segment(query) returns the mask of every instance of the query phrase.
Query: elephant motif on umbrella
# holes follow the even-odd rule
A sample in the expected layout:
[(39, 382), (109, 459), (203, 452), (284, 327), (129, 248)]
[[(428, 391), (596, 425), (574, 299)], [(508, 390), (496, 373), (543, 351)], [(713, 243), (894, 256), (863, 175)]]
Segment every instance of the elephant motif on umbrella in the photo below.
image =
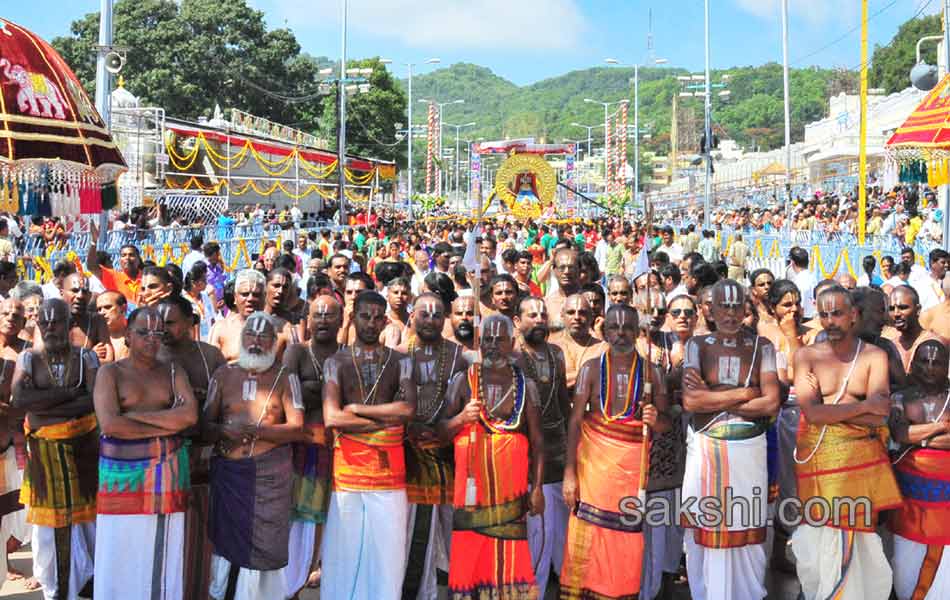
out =
[(64, 108), (67, 104), (59, 87), (46, 76), (42, 74), (32, 73), (19, 64), (12, 64), (7, 58), (0, 58), (0, 69), (8, 82), (17, 84), (20, 88), (16, 98), (19, 110), (23, 113), (39, 117), (50, 117), (60, 120), (66, 120)]

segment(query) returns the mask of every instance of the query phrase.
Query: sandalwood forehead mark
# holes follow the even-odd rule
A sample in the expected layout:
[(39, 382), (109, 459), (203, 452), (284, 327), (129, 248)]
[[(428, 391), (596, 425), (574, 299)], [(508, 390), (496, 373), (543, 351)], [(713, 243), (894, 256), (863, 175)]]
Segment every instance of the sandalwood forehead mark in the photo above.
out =
[(422, 312), (431, 315), (435, 315), (438, 311), (438, 305), (432, 298), (426, 298), (422, 303), (420, 307)]
[(249, 329), (255, 333), (259, 334), (263, 332), (267, 323), (266, 319), (258, 318), (249, 322)]
[(539, 299), (534, 299), (527, 301), (529, 310), (540, 314), (545, 312), (545, 305), (543, 301)]

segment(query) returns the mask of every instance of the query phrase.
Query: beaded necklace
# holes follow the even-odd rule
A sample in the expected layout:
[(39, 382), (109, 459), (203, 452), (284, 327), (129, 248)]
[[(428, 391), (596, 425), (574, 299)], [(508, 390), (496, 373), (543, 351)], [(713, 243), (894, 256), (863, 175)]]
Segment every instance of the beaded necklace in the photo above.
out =
[[(521, 419), (525, 403), (525, 380), (524, 373), (516, 365), (511, 365), (513, 376), (512, 385), (503, 397), (502, 401), (496, 404), (490, 411), (486, 411), (484, 402), (481, 409), (480, 418), (487, 428), (494, 433), (500, 433), (520, 428)], [(514, 404), (510, 415), (503, 421), (496, 419), (492, 414), (495, 409), (500, 406), (511, 392), (515, 392)], [(474, 376), (475, 380), (473, 389), (477, 389), (479, 394), (483, 399), (488, 400), (487, 389), (482, 376), (482, 367), (479, 363), (475, 368)]]
[[(448, 377), (443, 377), (443, 373), (445, 366), (447, 351), (445, 340), (441, 339), (439, 347), (435, 367), (433, 372), (436, 380), (436, 388), (432, 404), (439, 403), (429, 415), (428, 406), (421, 402), (423, 395), (423, 384), (420, 377), (416, 386), (417, 396), (417, 415), (422, 418), (421, 420), (427, 424), (431, 424), (439, 413), (444, 405), (444, 397), (445, 387)], [(415, 351), (418, 349), (416, 344), (417, 338), (413, 338), (408, 345), (409, 356), (415, 362)]]
[(545, 415), (553, 400), (556, 386), (555, 381), (557, 377), (557, 366), (553, 353), (549, 344), (545, 344), (545, 360), (547, 360), (551, 368), (551, 377), (550, 381), (544, 380), (540, 377), (538, 369), (535, 364), (532, 356), (526, 356), (524, 363), (527, 376), (534, 381), (540, 386), (542, 383), (546, 385), (550, 383), (549, 392), (546, 401), (542, 404), (541, 411), (541, 415)]
[(55, 376), (53, 371), (51, 357), (48, 353), (44, 352), (45, 356), (44, 356), (47, 369), (51, 384), (61, 387), (65, 387), (68, 383), (71, 373), (72, 361), (71, 359), (72, 355), (71, 351), (67, 353), (65, 364), (61, 365), (64, 371), (63, 376), (61, 379)]
[(627, 423), (632, 421), (638, 405), (641, 388), (642, 370), (643, 362), (640, 358), (638, 352), (634, 352), (624, 409), (617, 415), (609, 415), (609, 404), (611, 399), (615, 394), (613, 387), (613, 379), (610, 364), (609, 350), (602, 355), (600, 369), (601, 380), (600, 401), (600, 407), (603, 417), (609, 422)]

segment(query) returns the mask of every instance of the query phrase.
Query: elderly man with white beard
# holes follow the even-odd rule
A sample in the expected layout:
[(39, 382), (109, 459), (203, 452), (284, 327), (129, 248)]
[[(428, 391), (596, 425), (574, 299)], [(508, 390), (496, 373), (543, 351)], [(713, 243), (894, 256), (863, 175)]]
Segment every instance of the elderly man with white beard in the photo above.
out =
[(217, 445), (211, 466), (211, 501), (209, 535), (214, 546), (211, 567), (210, 596), (215, 599), (241, 600), (284, 597), (284, 581), (282, 569), (288, 563), (288, 546), (293, 479), (291, 443), (301, 437), (304, 419), (300, 385), (297, 376), (276, 362), (279, 324), (275, 318), (263, 312), (255, 312), (247, 318), (241, 331), (240, 353), (236, 363), (220, 367), (213, 375), (203, 419), (203, 435)]

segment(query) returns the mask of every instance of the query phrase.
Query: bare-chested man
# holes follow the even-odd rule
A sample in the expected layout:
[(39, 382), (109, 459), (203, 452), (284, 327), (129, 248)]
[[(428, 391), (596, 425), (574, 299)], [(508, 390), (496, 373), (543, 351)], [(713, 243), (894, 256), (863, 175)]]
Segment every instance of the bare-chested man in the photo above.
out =
[(284, 365), (300, 378), (305, 415), (303, 434), (304, 439), (293, 444), (294, 459), (294, 497), (290, 535), (289, 563), (285, 570), (288, 596), (293, 598), (305, 585), (314, 587), (319, 584), (320, 575), (318, 564), (323, 526), (327, 518), (330, 489), (331, 441), (323, 422), (323, 394), (326, 360), (340, 350), (337, 337), (342, 321), (342, 307), (333, 295), (319, 295), (311, 303), (308, 317), (309, 343), (291, 345), (284, 354)]
[(20, 539), (26, 536), (17, 523), (22, 521), (22, 514), (13, 515), (24, 507), (19, 503), (21, 475), (18, 471), (13, 433), (14, 429), (22, 426), (23, 411), (13, 408), (10, 403), (12, 378), (19, 353), (28, 347), (27, 343), (17, 337), (25, 324), (24, 308), (21, 301), (11, 298), (0, 301), (0, 463), (4, 475), (0, 480), (0, 577), (10, 576), (22, 579), (22, 574), (13, 570), (8, 570), (6, 541), (12, 535)]
[[(226, 361), (218, 348), (192, 338), (197, 317), (194, 313), (193, 304), (179, 295), (167, 297), (160, 301), (157, 308), (164, 321), (165, 334), (160, 359), (174, 362), (177, 368), (184, 371), (194, 394), (199, 415), (204, 409), (212, 376)], [(190, 500), (185, 525), (184, 597), (203, 600), (207, 598), (210, 579), (211, 546), (207, 532), (210, 491), (209, 479), (210, 471), (211, 445), (202, 444), (202, 439), (193, 432), (185, 432), (192, 440), (189, 451), (191, 482)]]
[(453, 334), (449, 339), (463, 347), (467, 353), (476, 353), (475, 340), (475, 321), (476, 301), (474, 296), (460, 296), (452, 302), (451, 309), (450, 322)]
[(610, 305), (619, 304), (623, 305), (625, 304), (629, 305), (632, 298), (632, 288), (629, 280), (625, 277), (621, 275), (613, 275), (608, 279), (607, 288), (607, 294)]
[(440, 422), (441, 439), (454, 441), (455, 457), (454, 530), (451, 542), (449, 581), (449, 596), (458, 600), (474, 600), (482, 598), (534, 598), (538, 594), (525, 524), (525, 514), (539, 515), (544, 512), (543, 478), (544, 470), (544, 442), (540, 418), (538, 393), (534, 384), (515, 363), (513, 352), (515, 332), (511, 320), (499, 313), (484, 318), (480, 327), (481, 362), (456, 375), (449, 384), (446, 415), (451, 417)]
[(943, 339), (950, 339), (950, 277), (944, 277), (942, 281), (942, 288), (945, 298), (943, 301), (929, 309), (923, 311), (920, 317), (920, 323), (921, 327), (932, 332)]
[(239, 358), (242, 346), (242, 332), (247, 318), (256, 311), (262, 310), (264, 301), (265, 283), (265, 278), (260, 272), (250, 269), (246, 269), (238, 272), (235, 278), (234, 291), (235, 310), (230, 312), (225, 319), (217, 321), (214, 325), (209, 335), (209, 343), (219, 349), (228, 362), (234, 362)]
[(643, 439), (644, 425), (659, 431), (669, 430), (668, 402), (661, 373), (635, 350), (639, 327), (636, 311), (630, 305), (614, 304), (607, 310), (604, 329), (609, 346), (602, 356), (588, 359), (582, 366), (575, 391), (568, 433), (567, 458), (563, 487), (564, 501), (571, 509), (561, 582), (562, 598), (637, 598), (641, 590), (641, 569), (644, 547), (642, 522), (630, 522), (625, 506), (630, 497), (644, 490), (643, 456), (646, 446)]
[(567, 326), (563, 309), (569, 297), (579, 292), (580, 286), (580, 272), (578, 262), (578, 253), (572, 248), (561, 248), (556, 250), (553, 259), (553, 268), (558, 285), (556, 289), (550, 290), (545, 298), (549, 316), (551, 320), (550, 327), (553, 333), (559, 332)]
[(26, 411), (26, 433), (27, 459), (20, 501), (28, 507), (27, 521), (34, 525), (31, 538), (34, 576), (43, 587), (45, 599), (74, 600), (93, 574), (93, 551), (95, 539), (98, 445), (98, 428), (93, 403), (93, 391), (98, 363), (96, 353), (70, 344), (70, 309), (64, 301), (52, 298), (41, 305), (37, 323), (37, 348), (21, 352), (13, 378), (13, 406)]
[(459, 345), (442, 337), (446, 312), (440, 296), (425, 292), (417, 298), (413, 307), (411, 340), (406, 347), (398, 349), (412, 358), (416, 388), (416, 414), (407, 426), (406, 461), (406, 475), (407, 493), (410, 504), (410, 529), (407, 570), (403, 586), (403, 597), (433, 600), (437, 597), (437, 570), (448, 572), (448, 557), (452, 528), (452, 510), (454, 461), (451, 450), (443, 445), (438, 437), (435, 425), (443, 416), (447, 384), (454, 374), (465, 370), (468, 364)]
[(265, 279), (265, 298), (263, 306), (263, 311), (274, 316), (279, 319), (280, 336), (283, 340), (278, 349), (278, 358), (282, 357), (283, 349), (292, 344), (299, 343), (304, 339), (305, 319), (297, 319), (290, 309), (290, 302), (297, 297), (292, 273), (285, 268), (277, 267), (268, 272)]
[(389, 321), (381, 336), (384, 345), (391, 348), (399, 348), (408, 342), (407, 336), (409, 332), (409, 306), (412, 301), (411, 281), (407, 278), (399, 277), (389, 282), (386, 292), (389, 309), (387, 316)]
[(114, 351), (111, 345), (108, 328), (104, 319), (96, 313), (90, 310), (91, 293), (88, 280), (81, 273), (75, 273), (64, 278), (62, 290), (62, 298), (70, 308), (71, 314), (70, 343), (83, 349), (90, 349), (94, 351), (101, 362), (108, 362), (114, 360)]
[(669, 362), (669, 348), (667, 336), (662, 330), (667, 321), (667, 302), (663, 293), (658, 290), (652, 290), (637, 292), (635, 302), (640, 328), (640, 335), (637, 341), (637, 349), (641, 356), (647, 357), (652, 363), (665, 371)]
[(574, 388), (578, 372), (587, 359), (599, 357), (607, 348), (607, 344), (591, 334), (592, 312), (590, 305), (582, 295), (576, 294), (569, 297), (562, 307), (561, 323), (565, 326), (564, 330), (551, 336), (549, 341), (561, 349), (565, 358), (566, 383), (569, 395), (573, 395)]
[(364, 291), (356, 296), (352, 309), (357, 341), (325, 361), (324, 424), (337, 430), (333, 461), (333, 485), (323, 545), (329, 551), (324, 553), (321, 595), (330, 598), (350, 598), (364, 600), (400, 597), (406, 563), (408, 506), (403, 441), (405, 426), (416, 411), (416, 391), (411, 358), (381, 344), (379, 339), (386, 322), (386, 300), (376, 292)]
[(891, 412), (890, 427), (893, 439), (904, 446), (894, 465), (904, 504), (894, 512), (889, 525), (894, 534), (893, 567), (894, 589), (899, 600), (945, 597), (950, 585), (950, 575), (945, 567), (944, 557), (950, 561), (943, 551), (950, 529), (950, 502), (945, 495), (932, 493), (942, 488), (947, 478), (950, 453), (950, 383), (947, 378), (950, 356), (947, 347), (935, 339), (918, 344), (911, 367), (911, 386), (891, 396), (895, 409)]
[[(858, 315), (848, 291), (837, 285), (822, 290), (817, 299), (818, 315), (827, 340), (800, 349), (794, 357), (794, 384), (804, 420), (799, 432), (795, 458), (797, 464), (799, 497), (802, 502), (820, 503), (812, 518), (829, 520), (827, 526), (813, 525), (806, 520), (796, 528), (791, 540), (798, 574), (805, 599), (825, 598), (834, 593), (841, 598), (887, 599), (890, 593), (892, 580), (891, 571), (875, 528), (879, 511), (900, 506), (901, 499), (886, 450), (885, 418), (890, 414), (887, 357), (882, 350), (855, 337), (854, 330)], [(845, 553), (853, 558), (845, 571), (841, 558)], [(851, 503), (840, 503), (841, 497), (858, 501)]]
[(543, 299), (525, 297), (519, 301), (514, 322), (517, 329), (519, 341), (517, 349), (522, 355), (521, 365), (527, 378), (534, 382), (540, 398), (540, 414), (544, 439), (545, 459), (542, 487), (545, 498), (545, 517), (528, 517), (528, 535), (539, 592), (546, 590), (552, 569), (557, 575), (561, 573), (568, 520), (570, 509), (564, 502), (562, 485), (567, 451), (567, 422), (571, 408), (566, 382), (564, 353), (560, 348), (547, 342), (549, 320)]
[[(767, 339), (749, 332), (742, 327), (745, 310), (745, 289), (735, 281), (727, 279), (713, 285), (711, 291), (711, 313), (717, 328), (716, 333), (690, 338), (685, 349), (683, 388), (683, 408), (693, 413), (693, 426), (687, 437), (687, 453), (683, 487), (683, 499), (713, 497), (723, 509), (724, 522), (713, 523), (701, 504), (692, 506), (685, 536), (689, 582), (693, 597), (726, 600), (733, 598), (757, 600), (765, 597), (768, 471), (766, 433), (770, 420), (779, 411), (780, 397), (774, 347)], [(736, 514), (736, 507), (743, 505), (758, 507), (749, 514)]]
[(919, 321), (920, 307), (917, 291), (909, 286), (897, 286), (890, 292), (888, 308), (893, 325), (896, 330), (897, 335), (891, 338), (902, 360), (905, 371), (909, 373), (913, 354), (919, 344), (929, 339), (938, 339), (935, 334), (922, 328)]
[(185, 371), (172, 362), (158, 360), (162, 339), (165, 335), (164, 320), (155, 308), (139, 307), (130, 315), (127, 342), (130, 357), (102, 366), (96, 381), (94, 400), (101, 433), (99, 444), (99, 490), (97, 498), (94, 593), (96, 598), (114, 599), (137, 598), (144, 600), (160, 595), (173, 600), (185, 598), (182, 580), (185, 534), (185, 513), (189, 500), (190, 478), (172, 475), (187, 471), (189, 458), (186, 439), (181, 433), (198, 422), (197, 404)]
[(493, 309), (499, 313), (504, 315), (511, 319), (515, 318), (516, 310), (516, 306), (520, 293), (517, 283), (511, 275), (507, 274), (494, 275), (489, 284), (490, 296)]
[(210, 596), (216, 600), (246, 600), (283, 597), (286, 589), (283, 568), (287, 565), (293, 482), (291, 442), (301, 438), (304, 417), (298, 377), (277, 362), (278, 320), (264, 312), (253, 312), (244, 322), (240, 335), (240, 353), (236, 362), (219, 368), (213, 375), (202, 423), (205, 439), (218, 444), (211, 466), (211, 507), (209, 535), (214, 546), (211, 567)]
[(107, 291), (100, 294), (96, 299), (96, 309), (98, 313), (105, 320), (109, 333), (110, 343), (113, 348), (116, 361), (128, 357), (128, 349), (125, 344), (127, 321), (126, 315), (127, 309), (127, 301), (123, 295), (115, 291)]

